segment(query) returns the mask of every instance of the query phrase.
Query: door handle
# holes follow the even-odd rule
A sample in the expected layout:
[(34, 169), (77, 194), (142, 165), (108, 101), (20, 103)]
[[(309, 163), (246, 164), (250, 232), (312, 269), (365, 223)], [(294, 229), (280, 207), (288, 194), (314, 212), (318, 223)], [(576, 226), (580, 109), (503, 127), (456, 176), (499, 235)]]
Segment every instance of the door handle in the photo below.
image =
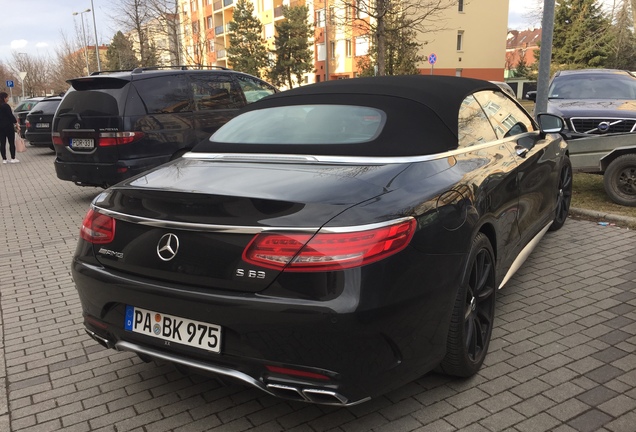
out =
[(525, 147), (518, 145), (515, 146), (515, 151), (516, 155), (522, 158), (525, 158), (529, 150)]

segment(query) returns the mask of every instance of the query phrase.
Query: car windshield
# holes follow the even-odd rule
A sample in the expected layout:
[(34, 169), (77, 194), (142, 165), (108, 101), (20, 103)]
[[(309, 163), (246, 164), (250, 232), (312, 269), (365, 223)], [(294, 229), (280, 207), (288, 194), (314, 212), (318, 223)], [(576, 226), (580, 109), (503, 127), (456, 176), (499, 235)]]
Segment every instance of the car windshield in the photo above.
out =
[(380, 132), (385, 122), (386, 114), (377, 108), (359, 106), (339, 105), (294, 105), (269, 108), (247, 112), (235, 118), (223, 126), (211, 137), (210, 141), (225, 143), (248, 144), (266, 144), (270, 143), (281, 144), (346, 144), (367, 142), (375, 138)]
[(24, 101), (17, 106), (15, 110), (16, 112), (18, 111), (22, 112), (23, 111), (29, 111), (39, 102), (37, 101)]
[(613, 74), (604, 75), (598, 74), (596, 75), (573, 75), (556, 77), (551, 84), (548, 97), (554, 99), (636, 99), (636, 78), (629, 76)]

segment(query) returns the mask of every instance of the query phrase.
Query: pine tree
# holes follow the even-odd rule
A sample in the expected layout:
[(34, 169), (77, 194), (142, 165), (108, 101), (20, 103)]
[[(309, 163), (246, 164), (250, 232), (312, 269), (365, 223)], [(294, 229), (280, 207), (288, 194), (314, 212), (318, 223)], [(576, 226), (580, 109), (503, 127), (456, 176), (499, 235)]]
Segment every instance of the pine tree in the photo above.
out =
[(283, 5), (283, 14), (285, 19), (276, 24), (275, 48), (272, 52), (276, 58), (269, 75), (270, 80), (276, 85), (281, 86), (294, 87), (294, 82), (301, 84), (303, 74), (314, 70), (313, 57), (309, 42), (313, 35), (313, 27), (308, 20), (308, 6), (302, 6), (290, 7)]
[(630, 70), (636, 70), (636, 41), (632, 29), (632, 16), (630, 13), (630, 4), (629, 0), (622, 0), (617, 11), (612, 31), (614, 41), (613, 48), (607, 62), (606, 66), (612, 68)]
[(516, 66), (514, 76), (520, 78), (528, 77), (530, 73), (530, 69), (527, 63), (525, 57), (526, 53), (524, 49), (519, 49), (519, 60)]
[(139, 66), (139, 61), (135, 55), (132, 41), (127, 38), (121, 31), (118, 31), (113, 38), (108, 48), (106, 55), (106, 69), (111, 70), (127, 70)]
[(233, 14), (233, 20), (229, 24), (229, 30), (230, 46), (227, 50), (228, 59), (233, 69), (259, 77), (261, 77), (261, 71), (265, 69), (268, 65), (268, 53), (262, 37), (262, 24), (260, 20), (254, 16), (254, 7), (252, 3), (245, 0), (237, 0)]
[(611, 23), (609, 19), (604, 16), (597, 0), (558, 0), (555, 12), (555, 16), (552, 57), (552, 61), (561, 68), (573, 69), (591, 67), (600, 67), (604, 66), (611, 51), (612, 36), (610, 31)]

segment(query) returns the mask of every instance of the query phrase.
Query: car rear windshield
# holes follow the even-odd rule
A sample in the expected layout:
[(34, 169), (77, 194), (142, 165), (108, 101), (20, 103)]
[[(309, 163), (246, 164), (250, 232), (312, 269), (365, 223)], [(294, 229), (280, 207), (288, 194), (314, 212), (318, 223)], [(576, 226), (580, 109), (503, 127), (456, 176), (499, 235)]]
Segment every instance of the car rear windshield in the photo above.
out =
[(83, 117), (123, 116), (123, 112), (129, 82), (123, 80), (113, 79), (85, 79), (71, 81), (72, 87), (62, 100), (58, 115), (66, 114), (79, 115)]
[(47, 115), (50, 114), (54, 114), (60, 102), (59, 98), (54, 100), (46, 100), (38, 102), (33, 108), (31, 112), (34, 113), (39, 113)]
[(636, 99), (636, 78), (631, 76), (615, 74), (596, 74), (592, 75), (572, 75), (556, 77), (551, 84), (548, 97), (554, 99)]
[(247, 144), (290, 144), (297, 145), (312, 144), (329, 145), (361, 143), (373, 140), (381, 131), (386, 119), (386, 114), (377, 108), (343, 105), (295, 105), (267, 108), (248, 112), (232, 120), (222, 127), (211, 137), (211, 141), (222, 143)]

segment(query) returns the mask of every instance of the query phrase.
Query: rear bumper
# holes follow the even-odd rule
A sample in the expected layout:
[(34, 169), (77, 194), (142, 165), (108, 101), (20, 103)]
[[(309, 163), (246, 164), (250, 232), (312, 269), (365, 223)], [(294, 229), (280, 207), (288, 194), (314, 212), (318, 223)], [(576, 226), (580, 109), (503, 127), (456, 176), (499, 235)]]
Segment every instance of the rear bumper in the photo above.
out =
[(51, 146), (53, 145), (52, 141), (51, 132), (33, 132), (28, 130), (24, 133), (24, 137), (32, 146)]
[[(277, 397), (330, 405), (348, 406), (359, 403), (418, 378), (435, 367), (444, 356), (450, 309), (455, 291), (431, 282), (429, 290), (396, 304), (371, 306), (361, 311), (359, 307), (350, 307), (352, 298), (337, 299), (324, 303), (246, 294), (231, 296), (225, 291), (213, 293), (139, 279), (75, 259), (72, 270), (83, 308), (86, 328), (90, 336), (105, 347), (138, 353), (142, 359), (159, 358), (201, 373), (218, 374), (236, 379)], [(163, 340), (124, 330), (126, 304), (219, 325), (222, 329), (222, 345), (220, 355), (174, 343), (166, 345)], [(287, 368), (328, 376), (327, 380), (273, 373), (266, 366)], [(351, 283), (361, 277), (351, 272)], [(421, 283), (414, 281), (421, 290)]]
[(87, 186), (108, 187), (169, 161), (169, 156), (123, 160), (112, 163), (76, 162), (61, 161), (58, 156), (54, 163), (57, 177), (62, 180), (71, 181), (82, 186)]

